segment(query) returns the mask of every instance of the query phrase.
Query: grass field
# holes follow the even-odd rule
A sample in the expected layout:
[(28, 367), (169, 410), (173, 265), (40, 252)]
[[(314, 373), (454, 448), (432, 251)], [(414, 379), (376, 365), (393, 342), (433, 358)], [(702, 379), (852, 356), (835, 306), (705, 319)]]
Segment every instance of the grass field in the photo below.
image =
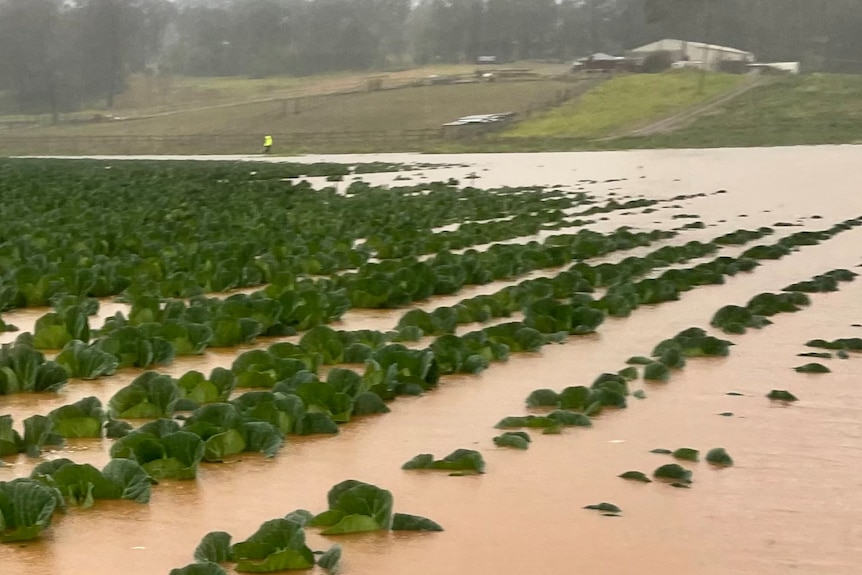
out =
[[(370, 79), (379, 80), (384, 88), (404, 86), (434, 75), (471, 75), (478, 67), (473, 64), (442, 64), (391, 71), (365, 72), (338, 72), (300, 77), (278, 76), (257, 79), (244, 77), (205, 77), (133, 75), (128, 78), (125, 91), (116, 96), (114, 110), (105, 110), (96, 104), (91, 108), (72, 114), (63, 114), (65, 118), (84, 117), (107, 113), (123, 117), (135, 117), (271, 99), (302, 97), (365, 90)], [(516, 62), (511, 64), (482, 66), (482, 71), (509, 68), (529, 69), (534, 73), (545, 78), (568, 74), (568, 65), (534, 62)], [(0, 97), (0, 119), (39, 119), (47, 123), (51, 115), (35, 116), (16, 116), (14, 109), (4, 109)]]
[(27, 134), (96, 136), (121, 135), (243, 134), (363, 131), (397, 131), (436, 128), (463, 115), (506, 112), (519, 112), (553, 102), (560, 92), (574, 88), (575, 83), (551, 80), (457, 84), (417, 87), (361, 93), (303, 98), (299, 103), (274, 101), (219, 108), (208, 108), (149, 118), (117, 122), (106, 122), (79, 126), (71, 125), (30, 129)]
[(702, 116), (689, 125), (672, 133), (639, 138), (624, 138), (614, 143), (616, 147), (631, 148), (685, 147), (726, 147), (856, 143), (862, 143), (862, 75), (810, 75), (782, 78), (754, 89), (707, 115)]
[[(245, 153), (258, 148), (258, 136), (266, 131), (278, 134), (313, 132), (328, 134), (371, 131), (392, 133), (435, 128), (462, 115), (509, 111), (534, 113), (509, 131), (470, 139), (406, 139), (392, 136), (372, 141), (366, 139), (318, 138), (306, 141), (279, 140), (276, 153), (371, 153), (391, 151), (458, 152), (505, 152), (704, 147), (738, 147), (862, 142), (862, 75), (809, 75), (774, 78), (708, 110), (668, 133), (610, 138), (696, 108), (742, 85), (748, 78), (715, 74), (707, 77), (705, 93), (697, 94), (698, 76), (695, 72), (615, 77), (596, 86), (548, 77), (540, 80), (428, 86), (347, 94), (302, 97), (297, 108), (275, 101), (192, 109), (132, 121), (3, 130), (0, 154), (59, 153)], [(213, 90), (224, 98), (239, 97), (243, 90), (263, 89), (236, 79), (210, 79), (188, 90)], [(200, 136), (192, 142), (144, 144), (110, 141), (91, 142), (85, 138), (105, 136), (120, 137), (129, 135), (152, 136)], [(561, 90), (587, 91), (556, 108), (550, 108)], [(44, 144), (55, 135), (74, 139), (71, 143), (60, 138)], [(324, 88), (298, 87), (309, 92)]]
[[(327, 94), (364, 89), (370, 79), (380, 80), (385, 88), (407, 84), (432, 75), (468, 75), (473, 73), (477, 66), (470, 64), (442, 64), (385, 72), (342, 72), (299, 77), (272, 77), (259, 79), (238, 77), (205, 78), (181, 76), (159, 78), (136, 76), (130, 78), (128, 89), (117, 98), (116, 107), (118, 111), (167, 111), (254, 100)], [(490, 71), (496, 68), (527, 68), (545, 77), (568, 73), (567, 65), (521, 62), (501, 66), (488, 66), (484, 68)]]
[(703, 92), (699, 91), (700, 74), (693, 72), (669, 72), (655, 75), (633, 75), (614, 78), (591, 91), (579, 100), (572, 101), (541, 116), (522, 123), (505, 134), (509, 137), (565, 137), (598, 138), (610, 135), (617, 131), (662, 118), (685, 107), (705, 101), (740, 85), (745, 79), (741, 76), (710, 74), (705, 77)]

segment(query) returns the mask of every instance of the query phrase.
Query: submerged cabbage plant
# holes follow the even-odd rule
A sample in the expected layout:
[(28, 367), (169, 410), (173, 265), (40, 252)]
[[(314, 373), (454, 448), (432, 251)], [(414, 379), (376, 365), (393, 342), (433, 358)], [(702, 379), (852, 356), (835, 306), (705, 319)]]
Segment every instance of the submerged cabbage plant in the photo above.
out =
[[(335, 544), (325, 552), (313, 552), (305, 543), (304, 527), (311, 514), (303, 509), (288, 514), (283, 518), (271, 520), (262, 524), (254, 534), (244, 541), (232, 544), (232, 537), (229, 533), (221, 531), (210, 532), (205, 536), (197, 547), (194, 554), (197, 563), (172, 571), (172, 575), (214, 575), (227, 572), (219, 564), (235, 563), (235, 570), (241, 572), (264, 573), (308, 569), (316, 565), (331, 574), (337, 573), (342, 552), (341, 545)], [(319, 556), (315, 561), (315, 554)]]
[(323, 535), (332, 535), (390, 529), (393, 509), (393, 496), (389, 491), (355, 480), (348, 480), (334, 486), (328, 493), (328, 510), (316, 516), (309, 522), (309, 526), (325, 527)]
[(306, 409), (302, 401), (298, 396), (279, 392), (261, 391), (254, 391), (245, 393), (230, 402), (239, 411), (242, 418), (247, 421), (258, 421), (270, 424), (286, 434), (298, 432), (306, 414)]
[(314, 552), (305, 544), (305, 535), (302, 525), (286, 519), (275, 519), (263, 523), (255, 533), (246, 540), (232, 545), (230, 552), (232, 560), (237, 561), (236, 570), (240, 572), (272, 572), (293, 569), (307, 569), (315, 566)]
[(0, 457), (25, 453), (32, 458), (40, 455), (44, 446), (50, 445), (57, 446), (62, 445), (64, 439), (57, 434), (52, 432), (53, 424), (51, 418), (41, 415), (33, 415), (23, 421), (24, 431), (23, 438), (13, 427), (13, 418), (8, 415), (2, 415), (0, 419)]
[(62, 308), (58, 311), (45, 314), (37, 320), (34, 327), (33, 344), (38, 349), (61, 349), (72, 340), (79, 340), (87, 343), (90, 338), (90, 330), (87, 311), (78, 305), (73, 307)]
[(64, 368), (70, 377), (85, 379), (94, 379), (115, 374), (120, 362), (114, 355), (89, 345), (79, 340), (70, 340), (56, 357), (55, 362)]
[(831, 371), (829, 368), (822, 364), (818, 363), (809, 363), (804, 365), (795, 367), (795, 371), (801, 373), (810, 373), (815, 374), (830, 373)]
[(440, 460), (435, 460), (432, 454), (421, 454), (402, 465), (402, 469), (408, 470), (419, 469), (431, 469), (455, 471), (464, 471), (478, 473), (484, 473), (485, 465), (484, 459), (478, 451), (466, 449), (458, 449)]
[(335, 535), (359, 532), (383, 530), (416, 531), (443, 531), (442, 527), (430, 520), (422, 517), (405, 514), (393, 513), (393, 498), (391, 492), (372, 485), (355, 480), (348, 480), (331, 487), (327, 497), (329, 506), (328, 510), (313, 517), (309, 522), (309, 526), (326, 527), (322, 535)]
[(175, 568), (170, 571), (169, 575), (228, 575), (227, 571), (216, 563), (208, 562), (202, 562), (198, 563), (193, 563), (181, 568)]
[(0, 482), (0, 543), (7, 543), (31, 540), (38, 538), (42, 531), (50, 525), (55, 510), (63, 508), (63, 499), (57, 490), (42, 483), (29, 479), (20, 478), (9, 482)]
[(840, 338), (835, 340), (829, 341), (821, 339), (816, 339), (808, 341), (805, 345), (809, 347), (828, 349), (832, 350), (857, 351), (862, 351), (862, 338)]
[(146, 331), (139, 326), (129, 325), (122, 325), (110, 331), (95, 341), (94, 347), (115, 357), (119, 363), (119, 367), (133, 367), (146, 368), (156, 365), (169, 364), (174, 358), (177, 352), (172, 345), (162, 337), (148, 335)]
[(180, 430), (175, 420), (161, 419), (149, 423), (119, 439), (111, 446), (110, 453), (112, 458), (130, 459), (139, 463), (148, 474), (157, 480), (169, 478), (178, 479), (194, 479), (197, 473), (198, 465), (203, 458), (205, 448), (204, 441), (193, 433)]
[(209, 344), (214, 347), (233, 347), (241, 344), (250, 342), (263, 332), (263, 326), (258, 322), (250, 318), (237, 318), (224, 315), (215, 318), (207, 322), (207, 327), (211, 330), (212, 336), (211, 340)]
[(110, 409), (114, 417), (134, 419), (152, 419), (168, 417), (173, 413), (176, 403), (182, 396), (180, 389), (175, 381), (169, 376), (152, 371), (148, 371), (135, 378), (129, 385), (116, 392), (109, 402)]
[(300, 347), (310, 353), (314, 353), (319, 354), (324, 364), (331, 365), (343, 363), (344, 359), (345, 347), (344, 343), (337, 332), (330, 327), (321, 325), (314, 327), (304, 334), (299, 343)]
[(524, 432), (504, 432), (504, 433), (493, 438), (494, 444), (500, 447), (509, 447), (524, 450), (528, 449), (531, 441), (532, 441), (528, 433)]
[(227, 401), (236, 384), (236, 376), (229, 370), (217, 366), (211, 372), (209, 378), (205, 377), (200, 371), (190, 371), (186, 373), (177, 380), (177, 384), (183, 397), (188, 399), (198, 404), (214, 403)]
[(126, 499), (141, 503), (147, 503), (150, 498), (152, 480), (148, 473), (136, 462), (126, 459), (117, 459), (110, 461), (101, 472), (90, 464), (77, 464), (70, 460), (64, 458), (45, 462), (35, 467), (31, 474), (31, 479), (39, 481), (50, 487), (56, 488), (70, 504), (88, 508), (94, 504), (94, 500), (103, 499)]
[[(488, 340), (484, 342), (477, 338), (460, 337), (449, 334), (438, 337), (432, 344), (430, 348), (433, 352), (441, 374), (468, 373), (477, 374), (485, 370), (488, 366), (490, 361), (496, 359), (494, 346), (502, 346), (506, 344), (495, 344)], [(505, 354), (508, 354), (508, 347), (506, 346)]]
[(729, 348), (734, 343), (710, 336), (701, 328), (693, 327), (682, 331), (669, 340), (665, 340), (656, 346), (651, 355), (655, 357), (660, 357), (669, 349), (679, 349), (686, 358), (709, 356), (716, 356), (721, 357), (729, 355)]
[(214, 336), (211, 326), (179, 319), (168, 319), (161, 323), (141, 324), (141, 328), (152, 336), (160, 338), (170, 343), (178, 356), (199, 355), (203, 353), (207, 346), (213, 342)]
[(33, 348), (31, 335), (26, 333), (18, 337), (14, 343), (0, 345), (0, 395), (5, 395), (22, 392), (46, 392), (55, 391), (67, 382), (68, 376), (65, 370), (59, 365), (52, 361), (46, 361), (42, 353)]
[(73, 404), (60, 407), (50, 412), (47, 416), (53, 424), (53, 432), (65, 438), (96, 438), (101, 437), (103, 425), (107, 418), (99, 398), (90, 396)]
[(232, 364), (231, 370), (237, 377), (237, 387), (256, 388), (272, 388), (276, 383), (287, 380), (302, 371), (309, 371), (315, 374), (322, 360), (319, 355), (305, 350), (288, 342), (275, 344), (267, 350), (250, 350), (239, 355)]
[(206, 461), (215, 462), (222, 461), (226, 458), (246, 451), (262, 453), (268, 457), (273, 457), (283, 445), (284, 433), (272, 423), (242, 413), (248, 406), (241, 401), (234, 403), (216, 403), (203, 406), (194, 411), (184, 424), (183, 431), (194, 434), (204, 441), (205, 448), (202, 456)]

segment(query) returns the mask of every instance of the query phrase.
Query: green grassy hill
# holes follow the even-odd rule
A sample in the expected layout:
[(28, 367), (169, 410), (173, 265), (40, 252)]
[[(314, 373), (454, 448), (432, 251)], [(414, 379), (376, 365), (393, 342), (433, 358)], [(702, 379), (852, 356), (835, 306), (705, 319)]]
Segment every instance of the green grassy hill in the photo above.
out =
[(569, 102), (541, 116), (527, 120), (505, 133), (504, 137), (561, 137), (598, 138), (611, 135), (618, 131), (663, 118), (692, 105), (707, 101), (716, 96), (738, 87), (745, 81), (745, 77), (723, 74), (708, 74), (704, 79), (702, 92), (700, 88), (700, 73), (687, 71), (651, 75), (643, 74), (615, 77), (592, 90), (579, 100)]
[(613, 146), (621, 148), (774, 146), (785, 145), (862, 143), (862, 75), (826, 75), (814, 74), (776, 78), (773, 82), (757, 87), (711, 112), (696, 119), (689, 125), (671, 133), (638, 138), (626, 138), (613, 142)]

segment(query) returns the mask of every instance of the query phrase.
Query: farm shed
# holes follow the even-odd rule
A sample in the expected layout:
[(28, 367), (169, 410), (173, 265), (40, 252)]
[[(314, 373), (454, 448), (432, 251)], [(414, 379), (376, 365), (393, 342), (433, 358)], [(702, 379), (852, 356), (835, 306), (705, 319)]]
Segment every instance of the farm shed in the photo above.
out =
[(753, 53), (730, 47), (675, 39), (664, 39), (628, 51), (630, 57), (641, 61), (651, 54), (658, 52), (669, 52), (675, 62), (689, 62), (694, 66), (700, 67), (705, 65), (708, 70), (719, 70), (723, 62), (738, 62), (753, 63), (756, 57)]

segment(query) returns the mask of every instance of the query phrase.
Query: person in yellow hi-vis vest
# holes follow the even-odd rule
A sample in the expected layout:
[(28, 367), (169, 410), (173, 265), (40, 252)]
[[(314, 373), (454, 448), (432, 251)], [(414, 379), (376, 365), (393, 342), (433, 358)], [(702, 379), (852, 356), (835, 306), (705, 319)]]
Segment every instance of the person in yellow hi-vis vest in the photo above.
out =
[(273, 144), (273, 139), (271, 135), (265, 135), (264, 138), (264, 153), (269, 153), (271, 148)]

